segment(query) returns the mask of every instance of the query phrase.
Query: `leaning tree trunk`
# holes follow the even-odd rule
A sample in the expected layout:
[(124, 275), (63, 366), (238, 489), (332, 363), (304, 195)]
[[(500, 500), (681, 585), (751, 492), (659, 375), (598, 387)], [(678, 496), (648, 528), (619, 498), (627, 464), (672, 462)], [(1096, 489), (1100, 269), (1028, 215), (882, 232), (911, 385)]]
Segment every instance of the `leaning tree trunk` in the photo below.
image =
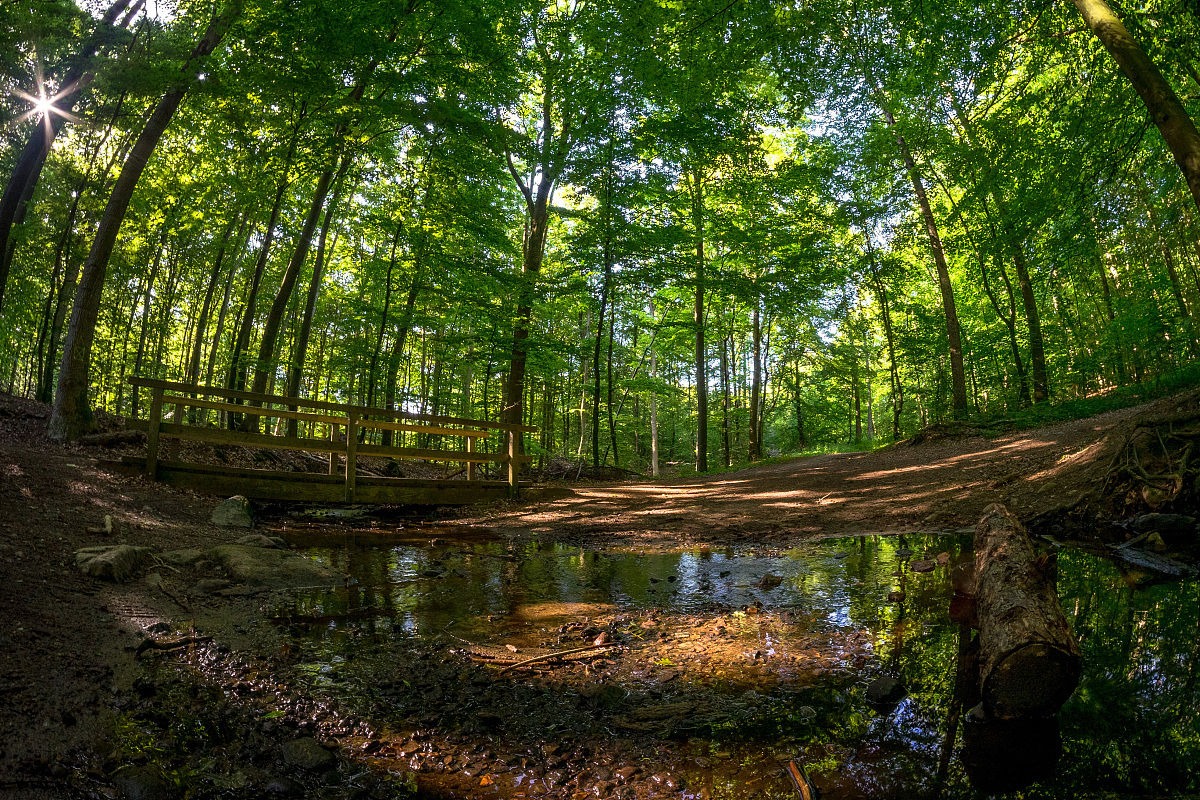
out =
[(1139, 44), (1104, 0), (1073, 0), (1088, 26), (1105, 47), (1137, 91), (1173, 155), (1186, 180), (1196, 204), (1200, 208), (1200, 134), (1174, 90)]
[(961, 339), (954, 295), (942, 242), (920, 172), (904, 138), (897, 130), (895, 118), (880, 100), (879, 104), (900, 151), (911, 181), (925, 225), (935, 263), (946, 321), (947, 340), (950, 354), (954, 417), (965, 418), (968, 413), (968, 405)]
[[(326, 257), (328, 236), (342, 192), (343, 180), (352, 161), (350, 154), (346, 152), (340, 162), (332, 191), (332, 196), (325, 210), (304, 310), (295, 343), (292, 363), (289, 370), (285, 391), (287, 397), (298, 397), (308, 350), (316, 304), (323, 280), (323, 273)], [(288, 419), (285, 424), (286, 435), (295, 438), (298, 434), (298, 419)]]
[(118, 178), (100, 221), (90, 252), (84, 264), (65, 342), (55, 402), (47, 430), (49, 437), (59, 440), (75, 440), (94, 429), (95, 423), (88, 399), (90, 357), (107, 266), (122, 223), (138, 181), (149, 159), (179, 106), (198, 67), (197, 62), (211, 54), (241, 10), (243, 0), (231, 0), (220, 15), (213, 19), (183, 68), (183, 84), (164, 94), (136, 140)]
[(1031, 541), (1021, 522), (1001, 504), (989, 505), (977, 526), (975, 536), (975, 601), (980, 630), (980, 687), (983, 706), (990, 717), (1002, 719), (1042, 717), (1055, 713), (1072, 694), (1080, 678), (1080, 653), (1068, 627), (1047, 569), (1037, 558)]

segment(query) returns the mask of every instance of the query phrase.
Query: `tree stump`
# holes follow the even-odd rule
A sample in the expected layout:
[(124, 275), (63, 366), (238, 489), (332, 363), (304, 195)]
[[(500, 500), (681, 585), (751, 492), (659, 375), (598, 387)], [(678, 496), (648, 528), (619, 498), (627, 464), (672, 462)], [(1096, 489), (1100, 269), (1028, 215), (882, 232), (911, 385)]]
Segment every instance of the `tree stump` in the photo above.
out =
[(1023, 524), (1002, 505), (988, 506), (975, 531), (975, 595), (980, 634), (980, 692), (987, 715), (1001, 720), (1053, 715), (1071, 695), (1079, 681), (1081, 662), (1078, 646), (1071, 635), (1047, 569), (1039, 561)]

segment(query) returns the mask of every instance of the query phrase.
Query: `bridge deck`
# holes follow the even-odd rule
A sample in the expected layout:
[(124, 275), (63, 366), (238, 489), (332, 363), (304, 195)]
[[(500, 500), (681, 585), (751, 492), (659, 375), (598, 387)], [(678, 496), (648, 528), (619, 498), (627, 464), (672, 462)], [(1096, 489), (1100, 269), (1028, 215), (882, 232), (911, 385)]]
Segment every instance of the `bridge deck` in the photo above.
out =
[[(459, 505), (507, 499), (511, 493), (507, 482), (479, 480), (439, 480), (367, 476), (358, 475), (351, 498), (346, 498), (344, 476), (317, 473), (240, 468), (159, 460), (157, 467), (157, 479), (171, 486), (216, 495), (240, 494), (252, 499), (306, 502), (370, 504)], [(127, 457), (107, 464), (118, 472), (132, 476), (146, 474), (145, 458)], [(523, 497), (536, 490), (532, 484), (523, 481), (518, 485)]]

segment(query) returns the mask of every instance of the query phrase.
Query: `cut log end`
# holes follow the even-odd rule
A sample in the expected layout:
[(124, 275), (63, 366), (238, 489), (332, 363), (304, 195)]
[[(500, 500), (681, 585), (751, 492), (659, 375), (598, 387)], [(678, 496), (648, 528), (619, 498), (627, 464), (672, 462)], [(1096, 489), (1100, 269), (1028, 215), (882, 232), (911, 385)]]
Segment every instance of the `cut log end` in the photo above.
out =
[(1079, 656), (1058, 644), (1045, 642), (1029, 642), (1013, 650), (996, 661), (984, 678), (981, 688), (984, 703), (994, 716), (1003, 719), (1040, 717), (1054, 714), (1071, 695), (1079, 681), (1081, 665)]
[(975, 538), (976, 609), (980, 631), (980, 692), (988, 714), (999, 719), (1031, 718), (1054, 714), (1070, 696), (1080, 677), (1080, 654), (1063, 613), (1050, 576), (1053, 560), (1040, 559), (1021, 522), (1003, 506), (989, 506), (977, 527)]

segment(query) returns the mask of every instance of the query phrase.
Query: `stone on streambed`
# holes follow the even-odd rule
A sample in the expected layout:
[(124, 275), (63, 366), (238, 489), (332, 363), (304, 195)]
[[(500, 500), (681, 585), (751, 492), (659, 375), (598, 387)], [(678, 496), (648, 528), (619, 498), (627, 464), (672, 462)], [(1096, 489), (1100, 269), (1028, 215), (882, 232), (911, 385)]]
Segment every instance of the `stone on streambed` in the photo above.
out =
[(213, 524), (225, 527), (236, 527), (249, 528), (253, 527), (253, 518), (251, 506), (247, 498), (240, 495), (235, 495), (223, 501), (217, 505), (212, 514), (211, 520)]
[(338, 572), (304, 556), (285, 550), (236, 544), (215, 546), (209, 553), (233, 581), (251, 586), (273, 588), (340, 585), (345, 581)]
[(287, 546), (285, 541), (279, 537), (273, 537), (262, 534), (249, 534), (238, 539), (236, 543), (240, 545), (244, 545), (256, 547), (283, 549)]
[(285, 743), (281, 748), (283, 758), (286, 763), (300, 769), (313, 771), (326, 770), (334, 766), (335, 760), (334, 756), (312, 737), (298, 739)]
[(120, 800), (169, 800), (177, 796), (176, 787), (166, 779), (161, 770), (155, 767), (148, 766), (129, 766), (121, 769), (113, 775), (113, 783)]
[(187, 548), (183, 549), (166, 551), (159, 556), (159, 560), (165, 564), (176, 568), (193, 566), (206, 555), (205, 551), (197, 548)]
[(124, 582), (130, 580), (141, 566), (150, 552), (150, 548), (120, 544), (118, 545), (102, 545), (83, 548), (75, 552), (76, 565), (87, 575), (92, 577), (115, 582)]
[(891, 706), (897, 704), (906, 695), (906, 691), (901, 681), (893, 675), (882, 675), (873, 680), (868, 686), (866, 692), (866, 698), (869, 703), (875, 706)]

